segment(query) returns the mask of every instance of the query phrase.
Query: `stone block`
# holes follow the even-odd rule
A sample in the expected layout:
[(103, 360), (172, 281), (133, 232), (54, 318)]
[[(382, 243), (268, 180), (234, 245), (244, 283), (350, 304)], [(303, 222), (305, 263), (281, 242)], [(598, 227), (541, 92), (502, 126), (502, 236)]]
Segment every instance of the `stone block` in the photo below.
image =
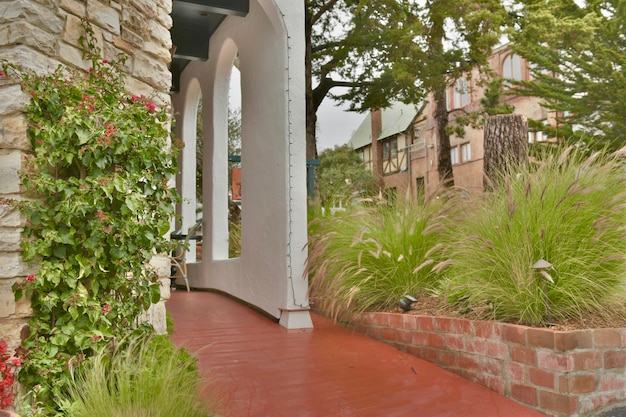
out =
[(136, 53), (133, 62), (133, 76), (143, 81), (161, 91), (167, 91), (171, 84), (171, 73), (165, 63), (157, 61), (152, 57), (143, 53)]
[(27, 94), (23, 93), (20, 86), (14, 84), (12, 85), (7, 85), (0, 87), (0, 114), (9, 114), (21, 112), (29, 102), (29, 98)]
[(8, 45), (14, 44), (27, 45), (32, 47), (48, 55), (54, 56), (57, 50), (58, 38), (56, 34), (45, 31), (32, 24), (22, 21), (15, 21), (5, 26), (6, 31), (0, 33), (0, 43)]
[(144, 41), (143, 38), (129, 29), (127, 28), (123, 28), (121, 36), (122, 40), (133, 46), (133, 47), (140, 48), (142, 47)]
[(15, 314), (15, 306), (14, 295), (12, 289), (12, 285), (15, 280), (0, 280), (0, 318), (13, 317)]
[[(9, 48), (3, 49), (2, 54), (3, 58), (12, 63), (21, 65), (26, 70), (31, 70), (36, 72), (39, 74), (48, 74), (53, 72), (60, 62), (51, 58), (45, 54), (26, 45), (17, 45)], [(21, 111), (28, 100), (27, 94), (23, 94), (24, 98), (21, 106), (19, 105), (16, 107)], [(6, 103), (0, 91), (0, 107)], [(0, 114), (9, 114), (10, 112), (4, 111), (0, 108)], [(13, 94), (12, 100), (17, 102), (14, 91)], [(16, 89), (20, 89), (18, 85)]]
[(31, 149), (30, 142), (27, 136), (27, 121), (25, 115), (21, 114), (14, 114), (16, 115), (0, 117), (0, 149), (4, 148), (7, 149), (17, 149), (26, 151)]
[(145, 40), (149, 37), (150, 32), (149, 31), (148, 18), (141, 13), (138, 12), (136, 8), (130, 7), (125, 7), (122, 11), (121, 20), (121, 24), (124, 30), (129, 30), (138, 36)]
[(135, 8), (139, 10), (140, 13), (144, 15), (148, 18), (151, 19), (157, 16), (158, 10), (157, 3), (153, 0), (130, 0), (130, 2)]
[(84, 1), (74, 0), (60, 0), (59, 4), (62, 9), (72, 14), (81, 18), (86, 17), (86, 5)]
[(2, 335), (0, 339), (6, 341), (8, 345), (10, 352), (14, 352), (14, 349), (18, 347), (21, 343), (21, 334), (22, 330), (27, 324), (27, 319), (4, 319), (0, 318), (0, 335)]
[(169, 64), (171, 61), (171, 54), (170, 49), (164, 47), (161, 43), (152, 41), (148, 41), (143, 43), (143, 50), (147, 53), (164, 62)]
[(39, 4), (26, 0), (14, 0), (16, 1), (0, 2), (0, 24), (19, 21), (23, 22), (27, 22), (36, 27), (50, 33), (60, 33), (63, 27), (63, 21), (55, 12), (54, 8)]
[(9, 252), (16, 251), (20, 251), (21, 232), (21, 228), (10, 228), (0, 227), (0, 251)]
[(173, 24), (173, 19), (172, 19), (170, 14), (166, 12), (163, 8), (159, 7), (157, 13), (156, 20), (164, 27), (170, 30)]
[(116, 9), (97, 0), (87, 0), (87, 15), (90, 21), (94, 22), (102, 28), (116, 35), (120, 35), (120, 18), (119, 13)]
[(171, 35), (168, 28), (165, 27), (155, 20), (151, 20), (149, 23), (149, 28), (152, 38), (159, 42), (161, 42), (165, 48), (170, 49), (172, 48), (172, 44)]
[(65, 64), (77, 67), (87, 71), (91, 64), (89, 61), (83, 60), (82, 56), (82, 52), (80, 49), (68, 44), (64, 42), (60, 42), (59, 53), (63, 60)]
[(13, 150), (0, 149), (0, 193), (8, 194), (13, 193), (18, 193), (20, 190), (20, 184), (21, 184), (18, 172), (21, 170), (21, 166), (22, 152)]
[(10, 200), (2, 199), (0, 197), (0, 227), (18, 227), (23, 226), (22, 218), (18, 210), (13, 207)]
[(0, 278), (7, 278), (24, 277), (37, 272), (37, 266), (34, 264), (25, 263), (23, 260), (20, 252), (8, 252), (10, 253), (0, 252)]

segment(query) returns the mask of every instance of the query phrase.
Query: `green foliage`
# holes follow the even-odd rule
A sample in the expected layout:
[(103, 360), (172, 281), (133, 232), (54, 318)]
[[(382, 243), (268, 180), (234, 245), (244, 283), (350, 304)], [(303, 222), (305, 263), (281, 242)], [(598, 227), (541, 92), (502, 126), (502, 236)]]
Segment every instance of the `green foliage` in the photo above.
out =
[(28, 389), (37, 388), (35, 402), (43, 401), (44, 407), (54, 408), (54, 400), (70, 380), (69, 369), (108, 344), (132, 334), (150, 332), (150, 326), (138, 323), (138, 316), (161, 297), (155, 274), (146, 267), (154, 252), (167, 253), (172, 248), (164, 237), (168, 231), (177, 195), (167, 184), (176, 171), (176, 151), (170, 146), (167, 113), (144, 96), (130, 96), (125, 93), (121, 59), (114, 62), (102, 59), (91, 29), (85, 24), (85, 37), (80, 39), (86, 59), (93, 65), (87, 72), (61, 66), (49, 75), (38, 75), (6, 62), (2, 63), (4, 72), (18, 80), (32, 99), (26, 110), (32, 151), (21, 174), (22, 181), (32, 199), (18, 202), (17, 206), (28, 221), (24, 229), (23, 256), (25, 261), (38, 263), (41, 271), (13, 287), (18, 300), (24, 295), (30, 297), (34, 315), (30, 322), (30, 334), (24, 342), (27, 353), (18, 379)]
[[(569, 148), (557, 158), (550, 155), (534, 166), (517, 166), (512, 172), (516, 173), (496, 182), (501, 185), (490, 194), (466, 201), (460, 214), (463, 220), (450, 232), (459, 238), (451, 247), (453, 263), (446, 269), (450, 301), (471, 310), (483, 317), (532, 325), (541, 325), (608, 309), (626, 300), (626, 240), (623, 235), (626, 228), (626, 194), (624, 190), (624, 164), (613, 157), (597, 154), (587, 157)], [(553, 266), (544, 270), (533, 268), (534, 263), (543, 259)]]
[(372, 172), (365, 167), (364, 163), (350, 145), (336, 146), (332, 149), (327, 149), (320, 154), (321, 163), (318, 170), (318, 178), (320, 201), (323, 207), (330, 207), (341, 202), (344, 206), (348, 205), (353, 198), (365, 198), (375, 196), (379, 191), (379, 182)]
[(620, 0), (589, 0), (585, 2), (576, 2), (561, 0), (521, 1), (517, 24), (511, 31), (510, 36), (514, 50), (531, 63), (532, 81), (516, 83), (518, 93), (542, 98), (547, 108), (557, 112), (558, 128), (548, 133), (566, 139), (584, 143), (593, 147), (618, 149), (626, 144), (626, 65), (626, 39), (624, 35), (626, 28), (626, 3)]
[(323, 309), (337, 318), (346, 314), (395, 306), (403, 295), (420, 295), (436, 288), (438, 279), (436, 272), (444, 265), (440, 233), (443, 226), (434, 205), (413, 205), (402, 201), (391, 205), (383, 204), (368, 208), (361, 207), (345, 215), (328, 216), (319, 220), (309, 240), (308, 272), (310, 277), (311, 297)]
[(152, 338), (142, 338), (132, 339), (111, 352), (105, 350), (87, 361), (72, 373), (70, 382), (66, 392), (59, 400), (60, 408), (66, 417), (108, 417), (113, 416), (136, 417), (206, 417), (215, 415), (207, 406), (199, 401), (199, 376), (196, 365), (196, 360), (185, 351), (176, 349), (168, 338), (163, 335)]

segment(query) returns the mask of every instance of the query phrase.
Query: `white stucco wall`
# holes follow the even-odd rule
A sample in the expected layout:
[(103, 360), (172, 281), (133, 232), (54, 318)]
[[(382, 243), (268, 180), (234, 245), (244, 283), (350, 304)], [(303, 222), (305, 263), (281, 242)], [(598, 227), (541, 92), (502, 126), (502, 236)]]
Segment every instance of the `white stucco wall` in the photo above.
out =
[[(181, 77), (181, 92), (173, 97), (175, 111), (188, 107), (195, 80), (200, 83), (203, 97), (204, 155), (203, 205), (204, 209), (203, 258), (201, 263), (190, 266), (190, 282), (193, 287), (221, 290), (260, 308), (289, 328), (303, 328), (312, 326), (308, 312), (307, 280), (304, 274), (306, 230), (305, 100), (304, 95), (304, 2), (289, 0), (250, 0), (250, 13), (245, 17), (227, 17), (211, 39), (208, 62), (191, 62)], [(240, 61), (242, 112), (242, 185), (243, 204), (242, 221), (242, 256), (236, 259), (228, 259), (227, 186), (227, 122), (230, 73), (234, 56), (238, 51)], [(187, 136), (179, 125), (178, 133)]]

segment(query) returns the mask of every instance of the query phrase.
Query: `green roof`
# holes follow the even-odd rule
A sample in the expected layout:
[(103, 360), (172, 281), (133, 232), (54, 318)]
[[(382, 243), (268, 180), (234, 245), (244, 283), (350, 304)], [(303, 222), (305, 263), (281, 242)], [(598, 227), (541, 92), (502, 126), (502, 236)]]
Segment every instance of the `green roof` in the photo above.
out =
[[(398, 102), (392, 104), (390, 107), (382, 109), (382, 130), (377, 140), (381, 140), (387, 138), (396, 134), (404, 132), (408, 129), (415, 118), (421, 112), (422, 105), (406, 104)], [(355, 131), (350, 139), (349, 144), (356, 149), (372, 144), (371, 119), (371, 113), (368, 113), (364, 120)]]

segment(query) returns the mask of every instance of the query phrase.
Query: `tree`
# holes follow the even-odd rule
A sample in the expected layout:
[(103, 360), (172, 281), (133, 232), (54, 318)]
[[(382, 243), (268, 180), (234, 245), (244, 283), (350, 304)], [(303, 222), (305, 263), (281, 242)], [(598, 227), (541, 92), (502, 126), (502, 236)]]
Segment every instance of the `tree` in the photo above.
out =
[[(468, 74), (475, 67), (485, 67), (493, 46), (498, 42), (507, 15), (499, 0), (430, 0), (423, 2), (408, 0), (379, 0), (335, 1), (308, 0), (307, 5), (307, 67), (309, 83), (307, 87), (307, 150), (313, 152), (315, 137), (311, 138), (313, 112), (333, 87), (349, 87), (345, 93), (331, 97), (351, 103), (351, 110), (367, 110), (378, 107), (385, 107), (398, 98), (407, 103), (417, 103), (424, 100), (432, 93), (434, 100), (434, 116), (436, 120), (439, 177), (442, 181), (452, 178), (446, 89), (461, 76)], [(334, 35), (337, 31), (332, 30), (339, 22), (346, 25), (342, 38)], [(313, 79), (319, 80), (319, 84), (313, 89)]]
[(555, 112), (557, 116), (557, 128), (548, 133), (560, 138), (578, 140), (597, 147), (621, 148), (626, 142), (626, 51), (626, 3), (622, 0), (588, 0), (582, 3), (571, 0), (528, 0), (521, 3), (517, 15), (517, 24), (510, 36), (513, 48), (518, 54), (532, 63), (531, 70), (532, 80), (516, 83), (516, 93), (543, 98), (545, 107)]
[(332, 149), (324, 150), (320, 155), (321, 163), (318, 170), (320, 199), (321, 205), (327, 207), (340, 202), (343, 204), (349, 203), (350, 200), (356, 196), (361, 197), (369, 197), (375, 195), (379, 192), (379, 181), (372, 172), (365, 167), (364, 163), (349, 144), (341, 146), (336, 146)]

